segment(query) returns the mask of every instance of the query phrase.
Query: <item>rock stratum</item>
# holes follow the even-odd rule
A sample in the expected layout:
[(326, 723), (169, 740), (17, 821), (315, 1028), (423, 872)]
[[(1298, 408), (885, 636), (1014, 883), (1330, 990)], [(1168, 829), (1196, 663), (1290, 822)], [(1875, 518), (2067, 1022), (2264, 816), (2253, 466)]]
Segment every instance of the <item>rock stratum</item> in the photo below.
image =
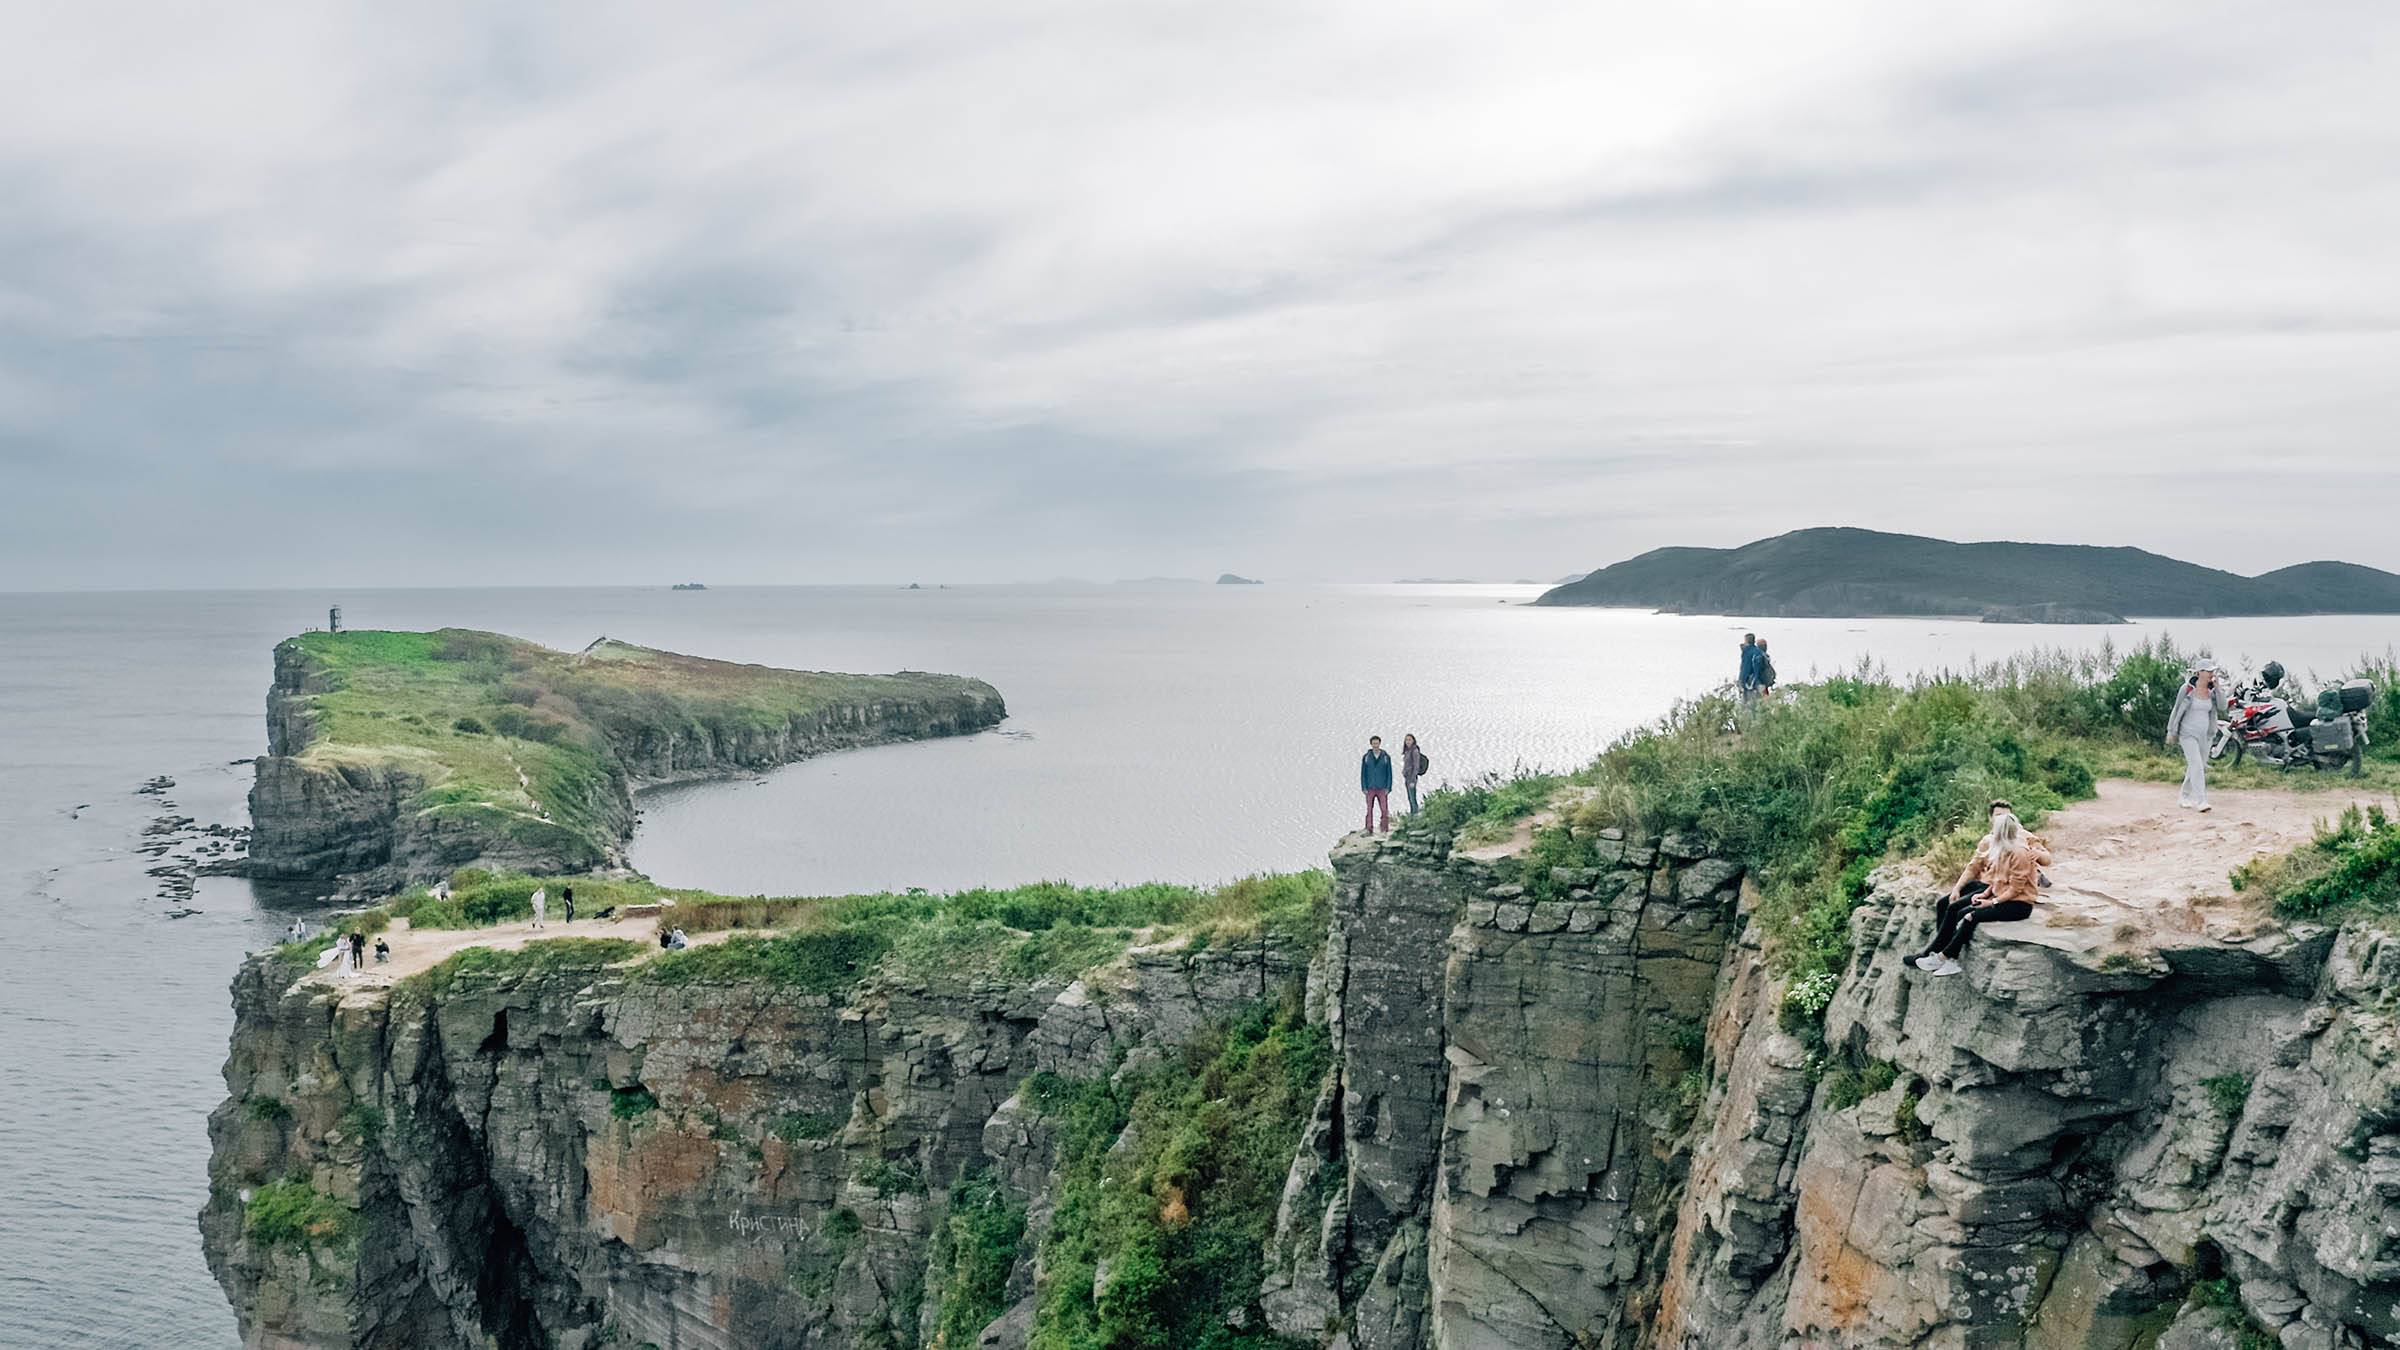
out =
[(2125, 614), (2152, 617), (2400, 613), (2400, 575), (2345, 562), (2308, 562), (2249, 577), (2132, 548), (2012, 542), (1964, 543), (1851, 528), (1814, 528), (1730, 548), (1658, 548), (1545, 591), (1535, 604), (1640, 607), (1678, 613), (1775, 617), (1980, 616), (1994, 622), (2119, 623)]
[[(215, 1113), (206, 1249), (252, 1347), (661, 1347), (1026, 1346), (1045, 1289), (1060, 1126), (1027, 1092), (1037, 1071), (1076, 1081), (1118, 1075), (1295, 981), (1332, 1045), (1331, 1068), (1293, 1147), (1255, 1295), (1228, 1314), (1229, 1333), (1344, 1350), (1694, 1350), (1925, 1346), (1956, 1350), (2315, 1350), (2400, 1344), (2400, 948), (2371, 925), (2150, 933), (2015, 924), (1980, 937), (1963, 978), (1931, 979), (1901, 966), (1931, 924), (1929, 877), (1891, 864), (1853, 917), (1854, 956), (1816, 1015), (1794, 1020), (1763, 950), (1743, 865), (1683, 839), (1603, 839), (1600, 860), (1528, 899), (1512, 860), (1409, 837), (1343, 842), (1323, 946), (1143, 944), (1073, 979), (875, 981), (829, 996), (760, 983), (662, 987), (629, 966), (471, 971), (391, 988), (351, 987), (256, 958), (238, 977), (227, 1103)], [(995, 1315), (971, 1336), (935, 1333), (952, 1259), (944, 1188), (987, 1174), (1027, 1216)], [(242, 1197), (278, 1182), (322, 1199), (323, 1222), (269, 1241)], [(800, 1139), (776, 1122), (828, 1121)]]
[(690, 657), (603, 638), (572, 655), (499, 634), (449, 629), (432, 632), (308, 633), (277, 645), (267, 707), (269, 742), (250, 795), (253, 830), (246, 870), (257, 877), (304, 881), (352, 895), (380, 895), (472, 865), (571, 873), (620, 866), (635, 821), (634, 792), (645, 785), (764, 769), (838, 749), (973, 732), (1001, 722), (1006, 706), (997, 691), (979, 680), (936, 674), (851, 675), (788, 671)]

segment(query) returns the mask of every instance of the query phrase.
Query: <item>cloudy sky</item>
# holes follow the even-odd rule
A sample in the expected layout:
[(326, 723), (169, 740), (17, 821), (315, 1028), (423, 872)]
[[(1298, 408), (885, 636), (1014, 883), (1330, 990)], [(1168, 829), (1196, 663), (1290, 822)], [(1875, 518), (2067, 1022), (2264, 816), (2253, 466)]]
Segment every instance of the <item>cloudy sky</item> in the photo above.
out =
[(2331, 555), (2400, 569), (2400, 10), (2383, 0), (2307, 4), (1863, 3), (1458, 5), (1032, 0), (937, 4), (0, 4), (0, 587), (1006, 579), (1246, 572), (1280, 578), (1551, 577), (1667, 543), (1729, 544), (1814, 523), (2144, 546), (2246, 571)]

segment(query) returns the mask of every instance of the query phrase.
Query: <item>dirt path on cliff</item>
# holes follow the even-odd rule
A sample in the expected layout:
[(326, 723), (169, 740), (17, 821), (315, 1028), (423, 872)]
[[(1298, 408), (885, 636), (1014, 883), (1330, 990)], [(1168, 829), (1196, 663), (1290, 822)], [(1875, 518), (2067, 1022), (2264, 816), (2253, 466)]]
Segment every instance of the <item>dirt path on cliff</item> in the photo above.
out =
[(2093, 930), (2093, 938), (2132, 943), (2149, 930), (2237, 941), (2254, 934), (2269, 917), (2259, 896), (2235, 896), (2228, 877), (2234, 868), (2256, 857), (2288, 851), (2310, 840), (2316, 822), (2338, 815), (2347, 805), (2378, 800), (2376, 796), (2336, 790), (2303, 792), (2269, 789), (2210, 791), (2211, 811), (2202, 813), (2180, 807), (2175, 783), (2106, 780), (2097, 785), (2098, 797), (2051, 814), (2040, 832), (2055, 854), (2045, 928), (2058, 931)]
[[(358, 987), (387, 985), (430, 968), (467, 947), (519, 950), (529, 942), (567, 937), (634, 940), (642, 945), (642, 960), (658, 951), (659, 920), (651, 918), (596, 920), (584, 918), (571, 925), (555, 920), (537, 929), (527, 920), (479, 928), (414, 930), (401, 919), (381, 934), (392, 947), (391, 961), (378, 965), (373, 958), (371, 938), (365, 970), (353, 975), (346, 967), (310, 972), (306, 979)], [(731, 929), (687, 935), (692, 946), (710, 945), (731, 936)]]

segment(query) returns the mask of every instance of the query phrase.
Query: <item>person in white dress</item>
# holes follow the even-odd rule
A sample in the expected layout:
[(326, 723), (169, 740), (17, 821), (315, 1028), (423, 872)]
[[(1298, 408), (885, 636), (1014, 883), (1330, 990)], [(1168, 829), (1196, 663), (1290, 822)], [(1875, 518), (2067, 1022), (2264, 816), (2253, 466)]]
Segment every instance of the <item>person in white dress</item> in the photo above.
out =
[(533, 926), (540, 927), (544, 925), (546, 914), (546, 888), (537, 888), (531, 898), (533, 918)]
[(2181, 686), (2168, 716), (2165, 743), (2171, 748), (2180, 745), (2186, 758), (2186, 772), (2178, 798), (2181, 806), (2206, 812), (2212, 809), (2207, 801), (2205, 771), (2219, 715), (2229, 706), (2229, 691), (2217, 674), (2217, 663), (2209, 658), (2198, 661)]

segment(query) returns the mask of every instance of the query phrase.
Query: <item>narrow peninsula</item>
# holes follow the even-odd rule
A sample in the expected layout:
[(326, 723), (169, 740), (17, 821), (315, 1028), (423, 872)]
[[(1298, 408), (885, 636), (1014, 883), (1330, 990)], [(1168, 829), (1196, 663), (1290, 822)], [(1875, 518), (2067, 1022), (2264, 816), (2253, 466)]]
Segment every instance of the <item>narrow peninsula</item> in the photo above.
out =
[(602, 638), (572, 655), (497, 633), (445, 628), (435, 632), (311, 632), (278, 645), (267, 709), (270, 744), (249, 797), (255, 830), (246, 870), (255, 877), (311, 882), (353, 896), (381, 896), (469, 865), (572, 874), (622, 866), (635, 819), (634, 790), (665, 782), (763, 769), (833, 750), (978, 731), (1006, 716), (1000, 693), (980, 680), (941, 674), (858, 675), (792, 671), (697, 658)]

